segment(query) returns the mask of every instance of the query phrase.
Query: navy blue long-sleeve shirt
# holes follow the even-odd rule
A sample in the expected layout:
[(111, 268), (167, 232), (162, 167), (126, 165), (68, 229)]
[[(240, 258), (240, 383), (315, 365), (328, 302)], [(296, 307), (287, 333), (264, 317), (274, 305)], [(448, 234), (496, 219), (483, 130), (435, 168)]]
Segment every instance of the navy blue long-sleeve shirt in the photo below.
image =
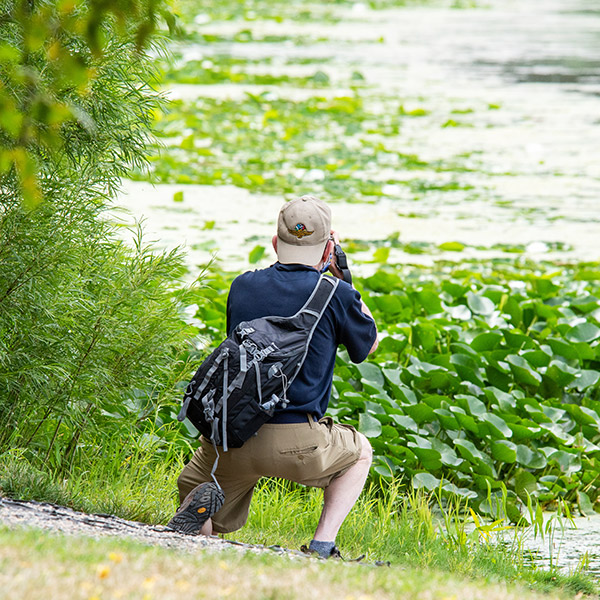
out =
[[(313, 335), (305, 361), (298, 375), (291, 385), (287, 393), (289, 404), (286, 409), (278, 408), (272, 421), (279, 422), (292, 422), (304, 419), (308, 413), (320, 419), (326, 411), (330, 397), (337, 345), (345, 346), (352, 361), (358, 364), (366, 358), (376, 338), (377, 332), (373, 319), (362, 312), (360, 294), (345, 281), (340, 282)], [(228, 336), (240, 322), (271, 315), (278, 316), (291, 316), (301, 309), (317, 284), (320, 274), (313, 267), (296, 264), (290, 265), (276, 263), (269, 268), (247, 272), (237, 277), (231, 285), (227, 303), (227, 330)]]

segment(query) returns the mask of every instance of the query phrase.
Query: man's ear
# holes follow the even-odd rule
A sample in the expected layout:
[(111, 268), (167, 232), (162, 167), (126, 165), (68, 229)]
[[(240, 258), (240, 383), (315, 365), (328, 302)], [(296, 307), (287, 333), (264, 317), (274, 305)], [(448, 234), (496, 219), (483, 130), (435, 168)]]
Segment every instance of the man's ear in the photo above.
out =
[(272, 243), (275, 253), (277, 253), (277, 235), (274, 235), (272, 239)]

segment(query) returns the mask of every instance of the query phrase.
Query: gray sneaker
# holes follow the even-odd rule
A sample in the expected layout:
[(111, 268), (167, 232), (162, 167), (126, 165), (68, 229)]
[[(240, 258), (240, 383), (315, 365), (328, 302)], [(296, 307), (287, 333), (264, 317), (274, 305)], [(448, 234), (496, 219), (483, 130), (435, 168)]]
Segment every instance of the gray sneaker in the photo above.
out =
[(366, 556), (365, 554), (353, 559), (345, 559), (341, 554), (336, 545), (328, 553), (324, 554), (319, 553), (317, 550), (312, 549), (305, 545), (302, 545), (300, 548), (301, 552), (314, 557), (322, 559), (335, 559), (340, 560), (346, 562), (359, 562), (363, 560)]
[(174, 516), (167, 525), (168, 528), (181, 533), (191, 535), (197, 535), (207, 520), (211, 517), (222, 507), (225, 497), (222, 489), (213, 482), (207, 482), (199, 485), (192, 490), (186, 497)]

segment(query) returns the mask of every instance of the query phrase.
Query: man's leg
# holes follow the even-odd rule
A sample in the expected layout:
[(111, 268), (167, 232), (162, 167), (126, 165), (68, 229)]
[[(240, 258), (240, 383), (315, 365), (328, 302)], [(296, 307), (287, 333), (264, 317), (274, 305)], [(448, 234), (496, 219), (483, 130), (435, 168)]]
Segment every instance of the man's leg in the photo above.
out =
[[(353, 465), (341, 476), (333, 480), (324, 491), (324, 505), (314, 539), (318, 541), (328, 541), (335, 542), (340, 527), (361, 493), (372, 462), (372, 448), (366, 437), (362, 434), (358, 433), (361, 444), (361, 453), (357, 462)], [(208, 519), (199, 532), (204, 535), (213, 535), (212, 520)]]
[[(259, 478), (259, 474), (254, 474), (248, 453), (242, 448), (230, 448), (228, 452), (221, 452), (216, 476), (224, 494), (224, 503), (213, 515), (211, 510), (202, 511), (200, 519), (196, 518), (197, 525), (202, 525), (193, 532), (211, 536), (214, 532), (220, 533), (234, 531), (242, 527), (246, 520), (254, 486)], [(187, 497), (199, 486), (203, 488), (210, 486), (216, 487), (212, 481), (211, 474), (215, 459), (214, 447), (202, 437), (203, 446), (197, 450), (189, 463), (185, 466), (178, 479), (179, 498), (183, 507)], [(197, 503), (189, 503), (184, 509), (189, 512), (189, 506), (192, 506), (192, 513)], [(197, 505), (202, 509), (205, 505)], [(183, 509), (180, 505), (178, 513)]]
[(211, 536), (213, 533), (213, 529), (212, 520), (210, 517), (204, 524), (200, 530), (200, 535)]
[(315, 541), (335, 542), (339, 530), (343, 522), (358, 498), (364, 486), (372, 461), (372, 448), (366, 437), (358, 433), (362, 446), (360, 457), (357, 462), (353, 465), (342, 475), (332, 481), (324, 491), (324, 504), (319, 523), (314, 535)]

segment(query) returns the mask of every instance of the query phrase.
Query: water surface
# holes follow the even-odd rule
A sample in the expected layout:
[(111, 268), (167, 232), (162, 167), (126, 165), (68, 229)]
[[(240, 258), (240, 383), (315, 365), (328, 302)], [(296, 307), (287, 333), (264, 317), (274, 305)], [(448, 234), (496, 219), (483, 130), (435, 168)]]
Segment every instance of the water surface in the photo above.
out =
[[(354, 70), (363, 74), (366, 86), (357, 91), (371, 107), (385, 109), (385, 98), (402, 98), (406, 110), (423, 109), (423, 117), (407, 119), (398, 137), (385, 139), (386, 145), (428, 161), (458, 160), (469, 172), (441, 173), (426, 169), (399, 174), (408, 179), (442, 184), (456, 180), (465, 189), (415, 192), (401, 185), (374, 203), (338, 203), (333, 206), (335, 227), (347, 238), (376, 240), (399, 231), (401, 240), (437, 244), (457, 240), (469, 246), (464, 254), (444, 253), (457, 261), (463, 256), (497, 256), (496, 244), (523, 245), (530, 256), (566, 260), (595, 260), (599, 259), (600, 135), (600, 13), (590, 0), (511, 0), (490, 2), (486, 8), (459, 10), (444, 8), (414, 8), (374, 11), (359, 3), (339, 11), (340, 21), (313, 23), (287, 21), (213, 22), (202, 16), (201, 32), (228, 36), (248, 27), (256, 40), (265, 34), (323, 41), (304, 43), (230, 42), (176, 45), (186, 59), (208, 59), (216, 53), (258, 60), (254, 71), (294, 74), (314, 72), (316, 64), (335, 82), (348, 82)], [(186, 244), (190, 266), (205, 262), (215, 253), (225, 266), (244, 269), (248, 252), (256, 242), (268, 247), (277, 210), (285, 198), (248, 193), (233, 187), (148, 185), (128, 182), (120, 201), (137, 217), (145, 215), (151, 236), (167, 246)], [(354, 93), (346, 87), (321, 90), (226, 84), (199, 86), (178, 84), (170, 90), (171, 97), (192, 98), (202, 95), (235, 98), (267, 90), (280, 97), (300, 98)], [(415, 256), (394, 250), (390, 260), (429, 263), (441, 254)], [(374, 179), (400, 175), (379, 170), (375, 163), (365, 176)], [(173, 204), (173, 192), (184, 191), (184, 203)], [(315, 64), (287, 64), (313, 58)], [(267, 264), (275, 255), (267, 253), (261, 264)], [(310, 191), (310, 176), (300, 192)], [(261, 65), (260, 58), (271, 58), (269, 64)], [(206, 223), (215, 220), (215, 227), (207, 230)]]

